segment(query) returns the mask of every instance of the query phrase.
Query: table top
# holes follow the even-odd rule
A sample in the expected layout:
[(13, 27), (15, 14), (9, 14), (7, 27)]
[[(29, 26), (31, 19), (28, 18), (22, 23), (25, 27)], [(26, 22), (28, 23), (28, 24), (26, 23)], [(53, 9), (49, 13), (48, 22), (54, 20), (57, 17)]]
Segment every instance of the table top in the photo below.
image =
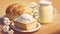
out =
[[(17, 32), (17, 31), (14, 32), (14, 34), (60, 34), (60, 12), (59, 12), (60, 11), (60, 8), (59, 8), (60, 4), (57, 4), (60, 3), (59, 0), (54, 0), (52, 2), (53, 3), (53, 6), (57, 8), (57, 15), (54, 17), (54, 21), (48, 24), (41, 24), (42, 25), (41, 28), (39, 29), (39, 31), (36, 32), (33, 32), (33, 33), (21, 33), (21, 32)], [(5, 14), (5, 10), (7, 6), (10, 4), (18, 2), (17, 3), (20, 3), (21, 1), (23, 4), (24, 2), (26, 2), (26, 4), (28, 4), (28, 2), (30, 3), (30, 2), (35, 1), (35, 2), (38, 2), (37, 0), (31, 0), (31, 1), (28, 0), (25, 0), (25, 1), (24, 0), (17, 0), (17, 1), (16, 0), (11, 0), (10, 2), (9, 0), (0, 0), (0, 17), (3, 16)], [(2, 31), (2, 28), (4, 24), (3, 24), (3, 19), (0, 18), (0, 34), (7, 34), (7, 33), (5, 33)], [(22, 2), (22, 1), (24, 1), (24, 2)], [(26, 1), (28, 1), (27, 3)], [(4, 4), (3, 2), (5, 2)], [(10, 3), (8, 4), (8, 3)]]
[[(55, 17), (54, 21), (48, 24), (40, 24), (42, 25), (40, 29), (38, 31), (31, 33), (23, 33), (15, 31), (14, 34), (60, 34), (60, 14), (56, 14), (58, 15)], [(0, 18), (0, 34), (6, 34), (8, 33), (4, 33), (2, 30), (2, 28), (4, 24), (3, 23), (3, 19)]]

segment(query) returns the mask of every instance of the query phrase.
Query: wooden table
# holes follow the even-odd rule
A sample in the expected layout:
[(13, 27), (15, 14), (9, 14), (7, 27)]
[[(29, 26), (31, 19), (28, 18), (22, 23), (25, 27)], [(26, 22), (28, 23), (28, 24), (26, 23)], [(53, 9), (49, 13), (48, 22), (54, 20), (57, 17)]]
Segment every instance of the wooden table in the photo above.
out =
[[(31, 33), (23, 33), (15, 31), (14, 34), (60, 34), (60, 14), (59, 14), (55, 17), (54, 21), (48, 24), (40, 24), (42, 25), (39, 31)], [(3, 23), (3, 19), (0, 19), (0, 34), (6, 34), (8, 33), (4, 33), (2, 30), (2, 28), (4, 24)]]
[[(18, 32), (16, 31), (14, 32), (14, 34), (60, 34), (60, 12), (59, 11), (60, 11), (60, 4), (57, 3), (60, 3), (59, 1), (60, 1), (60, 0), (52, 0), (53, 6), (56, 7), (58, 11), (57, 11), (57, 16), (54, 17), (54, 21), (49, 24), (41, 24), (42, 25), (39, 31), (33, 33), (21, 33), (21, 32)], [(0, 0), (0, 17), (4, 15), (6, 7), (8, 6), (9, 4), (12, 4), (12, 3), (20, 3), (21, 1), (23, 3), (25, 2), (27, 4), (30, 3), (30, 2), (35, 1), (35, 2), (38, 2), (37, 0), (30, 0), (30, 1), (29, 0)], [(7, 34), (7, 33), (5, 33), (2, 31), (2, 28), (4, 24), (3, 24), (3, 19), (0, 18), (0, 34)], [(28, 2), (25, 2), (25, 1), (28, 1)], [(8, 3), (10, 3), (8, 4)], [(24, 2), (23, 2), (24, 1)]]

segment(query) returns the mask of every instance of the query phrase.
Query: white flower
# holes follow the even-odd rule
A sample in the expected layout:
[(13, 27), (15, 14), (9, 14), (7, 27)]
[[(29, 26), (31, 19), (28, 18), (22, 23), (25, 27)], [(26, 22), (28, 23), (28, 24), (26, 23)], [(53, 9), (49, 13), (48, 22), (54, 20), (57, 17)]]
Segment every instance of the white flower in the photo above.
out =
[(7, 20), (5, 21), (4, 22), (5, 25), (10, 25), (10, 21)]
[(11, 25), (15, 26), (14, 25), (14, 22), (12, 21), (11, 20)]
[(15, 31), (12, 30), (8, 31), (8, 34), (13, 34), (14, 32)]
[(9, 20), (9, 18), (7, 17), (5, 17), (4, 20)]
[(5, 17), (7, 18), (4, 18), (4, 24), (6, 25), (10, 25), (10, 21), (9, 18)]
[(29, 7), (33, 8), (37, 6), (38, 5), (34, 2), (33, 2), (29, 4)]
[(38, 12), (37, 8), (36, 10), (35, 8), (34, 12)]
[(38, 18), (38, 10), (35, 9), (33, 12), (33, 16), (34, 18)]
[(3, 31), (6, 32), (8, 31), (10, 27), (6, 25), (3, 26)]

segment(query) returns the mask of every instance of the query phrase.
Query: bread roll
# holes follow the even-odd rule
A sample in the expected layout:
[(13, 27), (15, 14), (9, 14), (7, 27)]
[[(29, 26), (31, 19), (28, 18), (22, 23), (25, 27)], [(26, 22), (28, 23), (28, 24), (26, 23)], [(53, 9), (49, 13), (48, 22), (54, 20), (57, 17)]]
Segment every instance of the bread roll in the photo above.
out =
[(14, 20), (15, 19), (21, 15), (24, 14), (30, 14), (31, 16), (32, 12), (32, 9), (26, 5), (20, 4), (13, 4), (9, 6), (8, 6), (6, 10), (6, 15), (10, 20)]

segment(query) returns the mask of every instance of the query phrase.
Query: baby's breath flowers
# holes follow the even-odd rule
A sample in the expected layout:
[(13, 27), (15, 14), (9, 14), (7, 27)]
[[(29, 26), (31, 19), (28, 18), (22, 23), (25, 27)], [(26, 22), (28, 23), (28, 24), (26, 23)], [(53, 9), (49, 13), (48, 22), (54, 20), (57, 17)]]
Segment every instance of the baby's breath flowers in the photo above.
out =
[(14, 26), (14, 22), (13, 21), (9, 22), (12, 23), (10, 24)]
[(10, 21), (9, 18), (5, 17), (4, 20), (4, 24), (6, 25), (10, 25)]
[(3, 26), (3, 31), (6, 32), (8, 31), (10, 27), (6, 25)]
[(34, 10), (33, 16), (34, 18), (38, 18), (38, 10), (36, 10), (38, 9)]
[(15, 32), (11, 29), (12, 30), (8, 31), (8, 34), (13, 34)]
[(37, 6), (36, 2), (33, 2), (29, 4), (29, 7), (34, 8)]
[(13, 34), (15, 32), (11, 29), (10, 31), (10, 25), (14, 25), (14, 22), (9, 20), (9, 18), (5, 17), (4, 20), (4, 24), (5, 24), (2, 29), (3, 29), (3, 32), (7, 32), (9, 34)]
[(36, 2), (33, 2), (29, 4), (29, 7), (32, 8), (33, 12), (32, 10), (32, 15), (34, 18), (38, 18), (38, 10), (35, 9), (37, 5)]

